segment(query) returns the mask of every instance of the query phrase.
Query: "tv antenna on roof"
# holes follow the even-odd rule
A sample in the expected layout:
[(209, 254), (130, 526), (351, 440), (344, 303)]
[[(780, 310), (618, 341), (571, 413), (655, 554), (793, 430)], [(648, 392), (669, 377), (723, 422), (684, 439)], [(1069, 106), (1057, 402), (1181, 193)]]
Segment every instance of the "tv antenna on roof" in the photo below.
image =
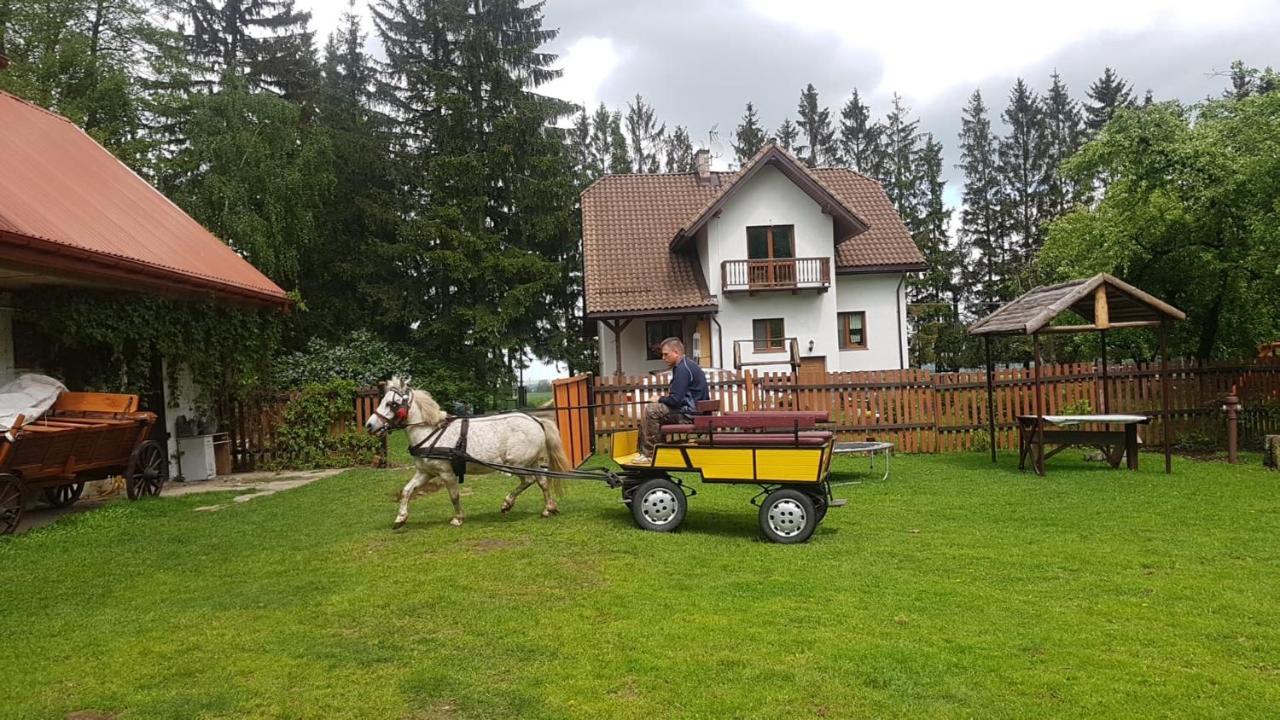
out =
[(718, 158), (722, 157), (724, 153), (724, 148), (719, 138), (718, 129), (718, 123), (712, 125), (707, 134), (708, 138), (707, 148), (713, 161)]

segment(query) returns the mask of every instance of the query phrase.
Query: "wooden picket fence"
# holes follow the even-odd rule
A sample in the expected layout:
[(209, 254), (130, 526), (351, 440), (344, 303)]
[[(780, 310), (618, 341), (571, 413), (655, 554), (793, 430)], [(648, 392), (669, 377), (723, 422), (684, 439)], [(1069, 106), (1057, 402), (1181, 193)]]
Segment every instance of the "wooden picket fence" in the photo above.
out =
[[(285, 407), (296, 396), (296, 392), (263, 393), (245, 401), (228, 400), (219, 407), (220, 426), (230, 435), (233, 472), (243, 472), (256, 470), (277, 457), (275, 437), (276, 431), (282, 424)], [(337, 424), (329, 429), (335, 434), (346, 431), (349, 427), (362, 425), (381, 401), (381, 393), (376, 386), (357, 390), (352, 399), (352, 412), (349, 421)], [(384, 436), (381, 445), (380, 465), (385, 464), (387, 456), (387, 442)]]
[[(709, 381), (712, 399), (721, 399), (723, 410), (774, 409), (828, 410), (841, 440), (875, 439), (893, 441), (900, 451), (930, 453), (964, 451), (987, 446), (988, 408), (985, 372), (936, 373), (915, 369), (828, 373), (823, 383), (802, 382), (791, 373), (755, 373), (747, 370), (738, 378)], [(1174, 442), (1197, 440), (1212, 443), (1225, 435), (1225, 414), (1221, 410), (1222, 399), (1236, 385), (1245, 404), (1239, 420), (1242, 447), (1260, 447), (1264, 435), (1280, 433), (1280, 361), (1261, 360), (1225, 363), (1174, 362), (1170, 364), (1170, 419)], [(1155, 421), (1141, 432), (1144, 442), (1157, 446), (1162, 440), (1159, 363), (1143, 363), (1108, 366), (1109, 412), (1153, 415)], [(597, 433), (637, 427), (645, 405), (666, 390), (648, 377), (596, 377), (593, 398)], [(1101, 368), (1093, 363), (1049, 364), (1042, 368), (1045, 414), (1103, 412)], [(998, 448), (1017, 448), (1016, 416), (1035, 413), (1034, 370), (1022, 367), (997, 369), (993, 399)]]

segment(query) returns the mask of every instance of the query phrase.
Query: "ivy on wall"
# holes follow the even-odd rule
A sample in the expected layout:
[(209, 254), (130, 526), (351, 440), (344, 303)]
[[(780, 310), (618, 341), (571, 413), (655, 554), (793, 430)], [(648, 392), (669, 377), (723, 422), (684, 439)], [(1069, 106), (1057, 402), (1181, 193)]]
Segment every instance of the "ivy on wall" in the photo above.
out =
[(199, 393), (194, 400), (198, 409), (211, 410), (221, 389), (240, 397), (264, 385), (269, 378), (272, 359), (279, 353), (283, 315), (277, 310), (173, 299), (135, 293), (57, 288), (35, 288), (15, 295), (18, 311), (17, 320), (29, 329), (32, 357), (21, 358), (36, 366), (31, 368), (61, 377), (77, 389), (144, 394), (158, 391), (154, 369), (160, 357), (166, 358), (171, 387), (177, 388), (176, 374), (181, 366), (188, 366)]

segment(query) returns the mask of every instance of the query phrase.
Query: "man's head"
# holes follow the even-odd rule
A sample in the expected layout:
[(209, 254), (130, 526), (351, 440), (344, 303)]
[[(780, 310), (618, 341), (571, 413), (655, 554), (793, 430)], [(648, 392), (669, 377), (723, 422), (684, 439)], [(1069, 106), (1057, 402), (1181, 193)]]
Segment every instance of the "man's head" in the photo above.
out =
[(660, 343), (660, 349), (662, 358), (669, 367), (674, 367), (684, 355), (684, 345), (680, 339), (672, 337), (664, 340)]

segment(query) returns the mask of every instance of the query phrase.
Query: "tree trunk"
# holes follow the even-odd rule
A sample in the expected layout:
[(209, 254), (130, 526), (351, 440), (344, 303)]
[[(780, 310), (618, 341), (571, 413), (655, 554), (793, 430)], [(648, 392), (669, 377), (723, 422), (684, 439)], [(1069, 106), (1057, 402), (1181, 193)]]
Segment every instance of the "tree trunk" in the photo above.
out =
[(1219, 292), (1204, 320), (1204, 324), (1201, 330), (1196, 355), (1197, 359), (1207, 360), (1211, 358), (1219, 331), (1220, 321), (1220, 314), (1223, 303), (1223, 292)]

